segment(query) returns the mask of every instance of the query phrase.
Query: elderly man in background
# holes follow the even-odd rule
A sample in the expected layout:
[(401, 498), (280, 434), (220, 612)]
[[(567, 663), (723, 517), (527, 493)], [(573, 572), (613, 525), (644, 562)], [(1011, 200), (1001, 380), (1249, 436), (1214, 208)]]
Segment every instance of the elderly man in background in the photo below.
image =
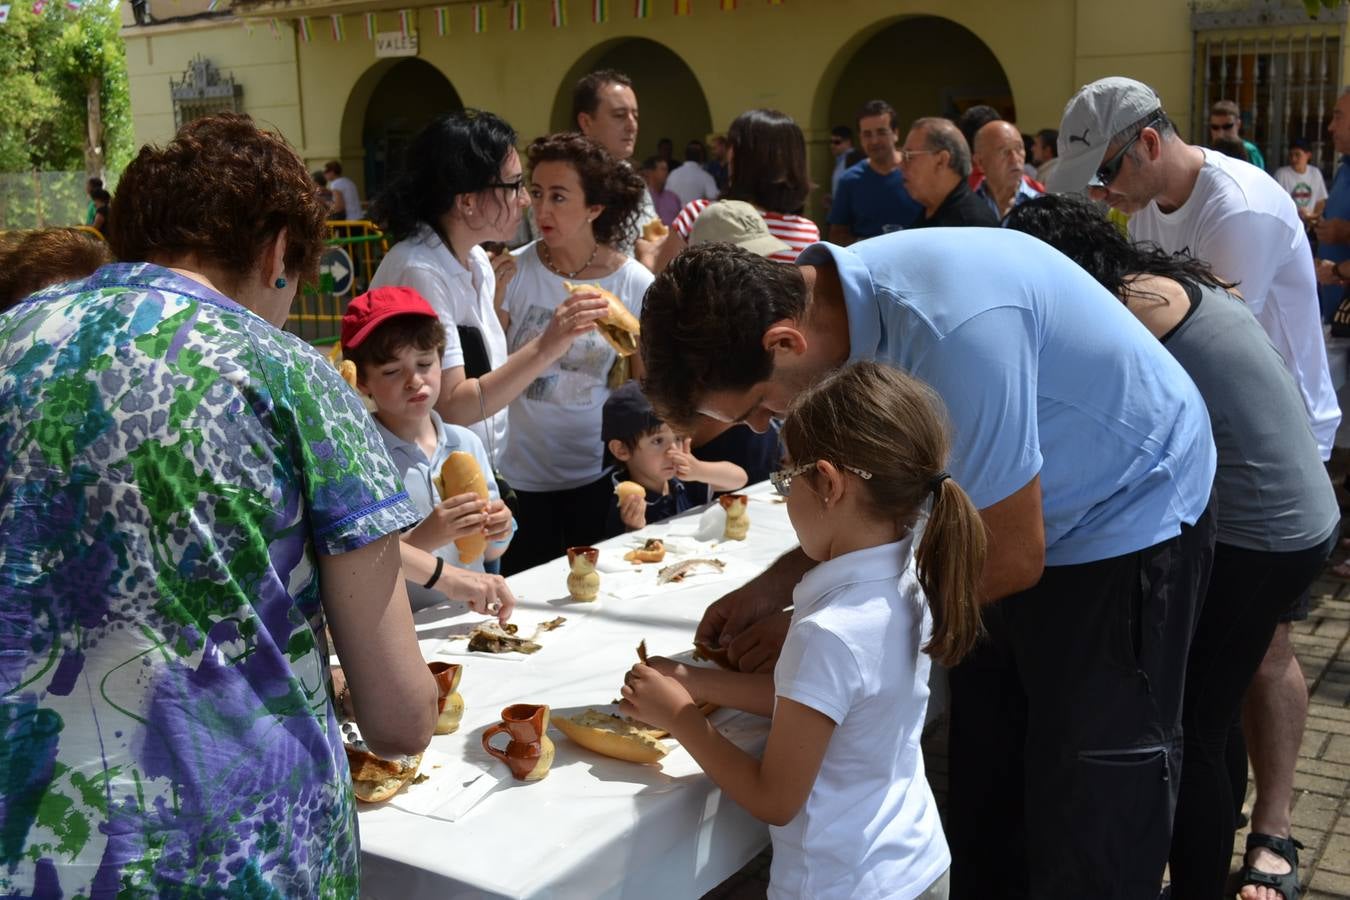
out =
[(1011, 123), (1004, 120), (996, 120), (987, 123), (977, 131), (973, 150), (974, 162), (985, 173), (985, 179), (975, 191), (1000, 221), (1017, 205), (1042, 193), (1025, 181), (1025, 144), (1019, 130)]
[(946, 118), (928, 117), (914, 121), (900, 152), (901, 163), (910, 195), (924, 207), (923, 217), (911, 227), (938, 226), (978, 226), (997, 227), (1000, 221), (987, 203), (969, 188), (968, 181), (972, 165), (971, 154), (963, 136), (955, 124)]

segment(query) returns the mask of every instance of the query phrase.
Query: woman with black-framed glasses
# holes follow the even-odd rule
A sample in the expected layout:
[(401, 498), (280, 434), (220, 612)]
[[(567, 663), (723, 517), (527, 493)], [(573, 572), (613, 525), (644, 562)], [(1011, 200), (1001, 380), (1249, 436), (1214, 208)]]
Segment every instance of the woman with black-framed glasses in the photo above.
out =
[(495, 467), (508, 434), (507, 405), (571, 347), (572, 341), (605, 314), (606, 304), (596, 298), (564, 302), (539, 335), (510, 354), (495, 300), (500, 282), (513, 278), (516, 262), (504, 249), (490, 256), (482, 244), (506, 242), (515, 234), (523, 211), (529, 204), (513, 127), (489, 111), (465, 110), (438, 118), (417, 134), (408, 149), (402, 171), (373, 205), (372, 215), (394, 244), (378, 267), (370, 287), (398, 285), (414, 288), (433, 306), (446, 330), (447, 344), (442, 359), (442, 389), (436, 412), (448, 422), (470, 427), (483, 441)]

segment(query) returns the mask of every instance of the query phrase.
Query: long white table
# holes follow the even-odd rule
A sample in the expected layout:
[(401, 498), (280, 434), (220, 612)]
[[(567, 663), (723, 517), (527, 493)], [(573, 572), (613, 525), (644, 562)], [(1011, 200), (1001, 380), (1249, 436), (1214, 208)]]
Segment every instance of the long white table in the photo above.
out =
[[(446, 641), (483, 618), (444, 606), (422, 611), (416, 618), (424, 657), (463, 663), (464, 718), (458, 732), (432, 740), (428, 783), (409, 786), (389, 804), (361, 808), (362, 896), (384, 900), (420, 897), (630, 898), (697, 898), (739, 869), (768, 844), (767, 828), (721, 794), (677, 744), (658, 768), (611, 760), (582, 749), (551, 727), (557, 754), (548, 777), (537, 783), (518, 782), (480, 747), (481, 735), (511, 703), (545, 703), (556, 709), (605, 705), (615, 699), (642, 639), (652, 655), (675, 655), (690, 650), (695, 628), (709, 602), (750, 579), (797, 542), (783, 506), (766, 483), (749, 488), (751, 525), (746, 542), (699, 543), (692, 538), (699, 515), (687, 515), (601, 544), (602, 584), (594, 603), (575, 603), (566, 596), (567, 561), (556, 560), (509, 579), (519, 604), (513, 619), (527, 635), (541, 621), (564, 615), (565, 625), (538, 638), (544, 648), (531, 656), (467, 654), (465, 642)], [(714, 720), (725, 733), (747, 748), (761, 747), (769, 720), (723, 709)], [(681, 559), (709, 555), (727, 563), (721, 575), (701, 570), (683, 582), (658, 586), (656, 570)], [(670, 547), (665, 562), (636, 568), (621, 562), (622, 554), (648, 536), (664, 537)], [(472, 792), (458, 787), (481, 769), (498, 779), (488, 794), (450, 822), (445, 813)], [(451, 798), (449, 805), (427, 809), (442, 794)]]

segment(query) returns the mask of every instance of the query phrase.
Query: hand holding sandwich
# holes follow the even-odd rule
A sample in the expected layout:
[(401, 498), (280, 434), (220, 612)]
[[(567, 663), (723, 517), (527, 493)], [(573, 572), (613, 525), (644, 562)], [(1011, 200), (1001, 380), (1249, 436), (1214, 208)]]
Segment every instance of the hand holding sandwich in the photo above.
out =
[(488, 542), (493, 543), (508, 540), (512, 535), (513, 531), (512, 524), (513, 516), (511, 511), (502, 500), (498, 499), (489, 501), (485, 506), (484, 515), (484, 532)]
[(488, 520), (487, 509), (488, 505), (476, 492), (465, 492), (438, 502), (430, 514), (406, 535), (405, 540), (412, 545), (431, 552), (457, 539), (476, 534), (482, 535)]
[(609, 315), (609, 303), (596, 290), (584, 290), (573, 294), (555, 309), (553, 316), (538, 339), (541, 353), (551, 360), (556, 360), (566, 353), (576, 338), (595, 328), (597, 322)]

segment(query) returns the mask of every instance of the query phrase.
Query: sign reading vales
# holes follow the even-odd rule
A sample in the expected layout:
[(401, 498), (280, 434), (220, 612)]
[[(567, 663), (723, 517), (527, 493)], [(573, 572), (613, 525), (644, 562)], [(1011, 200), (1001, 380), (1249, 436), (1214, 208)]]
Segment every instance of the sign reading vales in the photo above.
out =
[(376, 33), (375, 42), (375, 54), (376, 58), (391, 57), (416, 57), (418, 53), (418, 35), (416, 31), (409, 31), (406, 35), (400, 31)]

